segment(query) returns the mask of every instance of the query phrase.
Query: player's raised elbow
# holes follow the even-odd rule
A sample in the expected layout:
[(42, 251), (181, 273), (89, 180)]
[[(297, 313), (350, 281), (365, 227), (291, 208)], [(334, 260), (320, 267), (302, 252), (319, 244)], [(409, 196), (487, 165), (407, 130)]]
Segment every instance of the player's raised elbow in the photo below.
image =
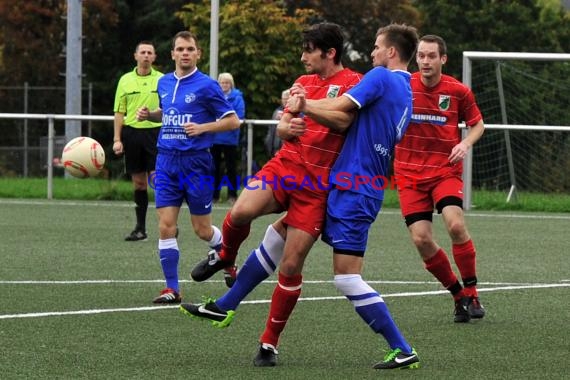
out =
[(336, 123), (332, 125), (329, 125), (329, 129), (330, 129), (336, 132), (340, 132), (342, 133), (344, 132), (350, 127), (351, 123)]

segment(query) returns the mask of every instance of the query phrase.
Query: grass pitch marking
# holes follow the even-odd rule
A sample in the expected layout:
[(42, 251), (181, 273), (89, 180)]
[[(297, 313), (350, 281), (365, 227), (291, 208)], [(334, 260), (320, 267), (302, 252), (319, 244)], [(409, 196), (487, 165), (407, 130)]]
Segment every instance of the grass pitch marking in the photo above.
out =
[[(29, 318), (39, 318), (59, 316), (87, 315), (122, 312), (133, 312), (150, 311), (165, 310), (174, 308), (178, 308), (178, 305), (170, 306), (156, 306), (127, 308), (99, 309), (54, 312), (46, 312), (0, 315), (0, 320), (8, 319)], [(533, 289), (556, 288), (570, 287), (570, 283), (556, 283), (552, 284), (536, 284), (516, 285), (502, 286), (487, 288), (481, 288), (477, 290), (480, 292), (490, 292), (510, 290)], [(436, 291), (404, 292), (381, 294), (384, 298), (442, 295), (447, 294), (448, 290), (438, 290)], [(331, 296), (329, 297), (313, 297), (301, 298), (298, 300), (303, 302), (312, 301), (337, 300), (344, 300), (345, 296)], [(263, 304), (270, 303), (272, 300), (252, 300), (248, 301), (243, 301), (242, 304)]]

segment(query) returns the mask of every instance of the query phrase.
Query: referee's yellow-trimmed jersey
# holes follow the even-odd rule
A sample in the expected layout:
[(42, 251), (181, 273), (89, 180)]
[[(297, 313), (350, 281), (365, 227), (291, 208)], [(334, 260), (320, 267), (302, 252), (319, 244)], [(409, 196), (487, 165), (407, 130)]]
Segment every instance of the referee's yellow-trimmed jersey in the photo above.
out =
[(157, 83), (159, 79), (164, 74), (152, 68), (151, 73), (145, 76), (138, 75), (135, 66), (134, 70), (123, 75), (118, 82), (114, 104), (114, 112), (123, 113), (125, 116), (124, 124), (136, 128), (153, 128), (160, 127), (161, 123), (146, 121), (136, 121), (136, 110), (145, 106), (152, 110), (159, 108), (159, 102), (157, 88)]

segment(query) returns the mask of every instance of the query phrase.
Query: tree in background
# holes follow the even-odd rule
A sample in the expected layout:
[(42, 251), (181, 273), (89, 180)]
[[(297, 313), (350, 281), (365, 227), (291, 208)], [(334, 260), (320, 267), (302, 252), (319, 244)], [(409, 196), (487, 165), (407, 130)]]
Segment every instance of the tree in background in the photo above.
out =
[[(66, 13), (65, 2), (58, 0), (32, 0), (28, 1), (10, 0), (1, 0), (0, 5), (0, 24), (2, 28), (0, 35), (0, 44), (3, 48), (2, 61), (2, 84), (21, 85), (26, 81), (33, 85), (61, 85), (65, 83), (65, 78), (60, 74), (65, 73)], [(85, 3), (83, 11), (83, 34), (90, 37), (84, 40), (83, 45), (84, 51), (88, 54), (96, 55), (102, 53), (105, 47), (101, 42), (107, 31), (117, 23), (118, 19), (112, 7), (113, 0), (92, 0)]]
[[(220, 6), (219, 33), (219, 52), (218, 67), (220, 72), (231, 72), (235, 79), (236, 85), (244, 94), (248, 118), (269, 118), (280, 98), (281, 91), (289, 87), (297, 76), (305, 71), (300, 63), (301, 47), (301, 32), (306, 25), (308, 17), (314, 13), (303, 10), (296, 12), (294, 16), (288, 16), (279, 2), (259, 0), (224, 0)], [(209, 74), (210, 6), (210, 0), (202, 0), (184, 6), (179, 15), (187, 27), (198, 36), (202, 49), (202, 57), (198, 67), (204, 72)]]
[[(231, 72), (235, 80), (236, 86), (243, 92), (246, 105), (246, 119), (270, 119), (273, 111), (279, 103), (282, 90), (289, 88), (296, 77), (305, 72), (300, 61), (301, 51), (302, 30), (308, 25), (307, 20), (314, 12), (306, 10), (300, 10), (289, 16), (280, 1), (262, 0), (227, 0), (220, 3), (219, 23), (218, 72)], [(186, 5), (178, 15), (187, 27), (198, 36), (202, 50), (201, 60), (198, 65), (200, 70), (208, 74), (210, 70), (210, 0), (199, 0)], [(266, 160), (262, 144), (255, 144), (254, 161), (259, 162)], [(254, 141), (262, 141), (267, 131), (265, 127), (254, 128)], [(242, 150), (245, 142), (243, 129), (242, 134)], [(243, 161), (241, 171), (245, 172)]]
[[(133, 55), (136, 44), (143, 40), (152, 41), (156, 48), (157, 58), (154, 66), (162, 72), (172, 71), (173, 67), (170, 54), (172, 36), (177, 32), (184, 29), (183, 23), (175, 16), (175, 12), (181, 9), (186, 0), (120, 0), (114, 2), (118, 21), (114, 27), (108, 29), (105, 36), (99, 43), (105, 50), (97, 56), (86, 54), (84, 58), (84, 71), (88, 80), (94, 83), (97, 101), (96, 110), (98, 114), (112, 114), (114, 94), (119, 78), (126, 72), (133, 69), (135, 65)], [(86, 39), (91, 39), (91, 36), (86, 35)]]
[(35, 1), (23, 2), (16, 0), (3, 0), (0, 4), (0, 25), (2, 25), (2, 33), (0, 42), (3, 46), (2, 79), (3, 84), (22, 84), (26, 81), (33, 83), (42, 82), (42, 84), (58, 84), (63, 83), (60, 74), (62, 60), (60, 55), (65, 44), (65, 20), (61, 19), (65, 12), (65, 3), (56, 0), (39, 2)]
[[(345, 64), (363, 73), (370, 69), (369, 56), (376, 29), (393, 21), (417, 26), (422, 34), (431, 33), (440, 34), (449, 42), (449, 59), (445, 72), (461, 77), (462, 50), (567, 52), (570, 45), (570, 16), (562, 8), (559, 0), (358, 0), (220, 0), (219, 71), (231, 71), (244, 93), (248, 107), (247, 118), (268, 118), (279, 101), (279, 94), (304, 70), (300, 62), (301, 30), (308, 25), (320, 21), (336, 22), (345, 29), (349, 46)], [(204, 53), (199, 68), (209, 74), (210, 0), (83, 0), (83, 84), (94, 83), (93, 114), (111, 115), (114, 91), (119, 77), (134, 66), (132, 55), (135, 44), (144, 39), (153, 41), (157, 48), (157, 68), (166, 72), (173, 69), (170, 53), (172, 36), (180, 30), (189, 29), (198, 34)], [(66, 39), (65, 0), (0, 0), (0, 86), (21, 86), (27, 81), (30, 86), (65, 86), (65, 61), (64, 52)], [(30, 113), (64, 113), (64, 91), (56, 92), (36, 91), (30, 96)], [(23, 112), (22, 92), (0, 89), (0, 112)], [(103, 143), (111, 140), (112, 128), (93, 128)], [(15, 146), (21, 142), (17, 133), (0, 135), (0, 144), (13, 138)], [(37, 145), (32, 134), (45, 135), (45, 129), (30, 129), (30, 145)]]
[[(0, 67), (0, 86), (21, 87), (26, 81), (31, 87), (40, 86), (60, 87), (60, 90), (31, 91), (28, 97), (28, 113), (65, 113), (65, 72), (66, 16), (67, 10), (65, 1), (57, 0), (31, 0), (27, 1), (11, 0), (1, 0), (0, 5), (0, 50), (2, 51)], [(100, 68), (106, 47), (101, 43), (109, 30), (116, 24), (118, 19), (112, 6), (113, 0), (92, 0), (84, 3), (83, 12), (83, 34), (90, 37), (83, 40), (84, 60), (84, 68), (90, 68), (88, 57), (92, 57), (91, 67)], [(12, 90), (0, 89), (0, 112), (16, 113), (24, 111), (23, 90)], [(29, 132), (30, 145), (38, 145), (39, 137), (47, 134), (44, 128), (31, 128)], [(7, 133), (2, 136), (2, 144), (21, 144), (19, 133)], [(5, 122), (18, 125), (20, 122)]]
[[(249, 107), (248, 117), (267, 117), (284, 85), (289, 84), (303, 69), (299, 62), (300, 31), (305, 25), (322, 20), (338, 23), (345, 28), (350, 45), (350, 66), (363, 72), (369, 69), (369, 54), (376, 29), (392, 21), (403, 22), (419, 27), (421, 32), (441, 34), (449, 43), (450, 60), (446, 71), (457, 76), (461, 74), (461, 52), (467, 50), (562, 52), (570, 47), (570, 18), (558, 0), (527, 0), (513, 1), (477, 0), (362, 0), (358, 1), (336, 0), (221, 0), (219, 69), (234, 72), (238, 83), (244, 90)], [(95, 90), (94, 113), (109, 114), (112, 107), (112, 92), (120, 75), (133, 66), (131, 53), (135, 44), (142, 39), (152, 40), (157, 46), (157, 67), (165, 72), (171, 70), (170, 49), (171, 38), (176, 32), (190, 25), (199, 36), (205, 52), (200, 68), (208, 73), (210, 0), (91, 0), (84, 2), (83, 32), (84, 36), (84, 83), (94, 82)], [(60, 0), (1, 0), (0, 8), (0, 85), (22, 85), (26, 80), (31, 86), (46, 85), (64, 85), (65, 60), (63, 56), (65, 41), (65, 2)], [(9, 96), (2, 94), (1, 112), (19, 112), (22, 108), (13, 106)], [(61, 112), (63, 104), (49, 104), (49, 98), (43, 107), (33, 112)]]
[(443, 0), (421, 1), (417, 0), (414, 2), (423, 15), (425, 22), (421, 29), (422, 34), (439, 34), (448, 42), (448, 53), (449, 59), (446, 65), (446, 72), (460, 78), (462, 70), (462, 51), (548, 52), (555, 53), (567, 52), (570, 45), (570, 14), (563, 8), (558, 0), (525, 0), (507, 1), (485, 0)]

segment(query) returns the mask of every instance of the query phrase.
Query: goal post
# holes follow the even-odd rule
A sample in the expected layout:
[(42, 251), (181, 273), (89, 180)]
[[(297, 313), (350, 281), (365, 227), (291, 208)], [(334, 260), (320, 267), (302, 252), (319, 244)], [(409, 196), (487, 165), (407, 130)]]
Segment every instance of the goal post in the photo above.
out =
[[(555, 158), (539, 156), (553, 150), (560, 151), (570, 147), (570, 113), (567, 109), (570, 103), (570, 54), (544, 53), (463, 51), (463, 83), (472, 89), (476, 97), (487, 130), (481, 139), (470, 151), (464, 162), (464, 207), (471, 210), (473, 189), (478, 188), (506, 191), (506, 203), (516, 198), (519, 181), (525, 190), (545, 192), (570, 190), (570, 179), (559, 179), (560, 175), (569, 169), (570, 155), (563, 155), (562, 162), (557, 163)], [(542, 188), (541, 182), (556, 183)], [(536, 179), (544, 174), (554, 178)], [(462, 136), (466, 135), (467, 129), (462, 125)], [(549, 132), (558, 132), (556, 136), (544, 135)], [(489, 167), (486, 175), (478, 176), (486, 170), (482, 167)], [(551, 170), (551, 166), (560, 164), (560, 168)], [(549, 169), (541, 173), (541, 165)], [(537, 144), (536, 150), (531, 144)], [(530, 159), (519, 159), (526, 156)], [(526, 169), (528, 173), (520, 173)]]

